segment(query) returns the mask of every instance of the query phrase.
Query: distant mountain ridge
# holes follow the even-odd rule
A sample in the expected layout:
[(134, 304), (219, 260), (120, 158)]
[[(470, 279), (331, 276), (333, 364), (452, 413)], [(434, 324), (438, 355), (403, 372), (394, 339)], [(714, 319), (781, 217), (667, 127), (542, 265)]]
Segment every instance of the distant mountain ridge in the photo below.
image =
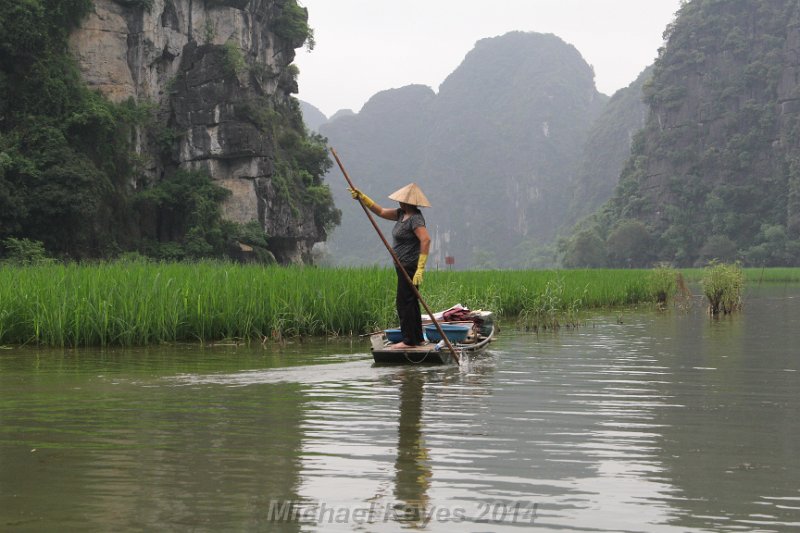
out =
[(303, 117), (303, 121), (309, 130), (314, 132), (318, 132), (321, 125), (328, 121), (328, 117), (323, 112), (313, 105), (302, 100), (299, 100), (300, 108)]
[[(445, 256), (453, 256), (460, 268), (515, 267), (530, 266), (536, 251), (550, 244), (569, 218), (570, 190), (592, 124), (602, 111), (609, 98), (596, 90), (593, 71), (574, 47), (552, 34), (514, 32), (478, 41), (461, 64), (442, 84), (438, 94), (428, 87), (416, 85), (380, 92), (368, 101), (358, 114), (337, 117), (319, 128), (342, 157), (350, 175), (363, 190), (384, 206), (394, 205), (385, 196), (409, 182), (417, 181), (431, 200), (435, 208), (424, 211), (433, 237), (432, 263), (443, 265)], [(329, 244), (334, 262), (346, 264), (385, 262), (386, 255), (359, 210), (354, 208), (340, 176), (328, 175), (336, 204), (343, 210), (342, 225), (333, 232)]]

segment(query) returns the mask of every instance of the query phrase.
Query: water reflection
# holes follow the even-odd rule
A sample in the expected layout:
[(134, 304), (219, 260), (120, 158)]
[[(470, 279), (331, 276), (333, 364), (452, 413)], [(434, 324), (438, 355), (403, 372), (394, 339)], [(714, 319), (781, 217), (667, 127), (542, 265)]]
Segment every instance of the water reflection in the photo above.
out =
[[(488, 397), (491, 368), (477, 363), (469, 370), (450, 367), (434, 368), (372, 368), (382, 373), (371, 381), (347, 380), (321, 383), (308, 391), (310, 408), (308, 413), (303, 446), (300, 497), (307, 507), (316, 509), (316, 526), (329, 531), (349, 531), (363, 527), (370, 531), (394, 530), (399, 525), (405, 528), (429, 529), (435, 513), (452, 513), (451, 506), (430, 494), (434, 481), (445, 473), (432, 460), (432, 453), (446, 453), (450, 461), (469, 452), (450, 445), (437, 451), (429, 441), (432, 434), (448, 434), (447, 428), (469, 428), (467, 424), (457, 422), (462, 416), (477, 417), (482, 409), (476, 399)], [(323, 509), (342, 509), (342, 520), (319, 511)], [(454, 401), (472, 403), (473, 411), (453, 406)], [(345, 519), (349, 508), (351, 520)], [(355, 511), (361, 511), (357, 518), (353, 518)]]
[[(72, 530), (315, 531), (514, 531), (533, 525), (547, 530), (594, 531), (785, 531), (800, 526), (800, 359), (800, 291), (764, 291), (747, 299), (745, 314), (711, 321), (700, 307), (688, 313), (636, 311), (604, 317), (579, 330), (539, 336), (505, 331), (491, 353), (460, 368), (409, 368), (373, 367), (364, 346), (326, 343), (286, 346), (274, 353), (256, 349), (202, 350), (190, 346), (173, 351), (33, 353), (0, 352), (0, 530), (23, 531)], [(313, 511), (292, 516), (291, 509)]]
[(394, 496), (402, 505), (398, 507), (400, 521), (418, 522), (424, 518), (423, 512), (429, 508), (429, 499), (427, 493), (433, 473), (429, 461), (429, 451), (424, 442), (422, 428), (423, 399), (424, 377), (418, 372), (411, 370), (400, 374), (400, 396), (397, 456), (395, 467)]

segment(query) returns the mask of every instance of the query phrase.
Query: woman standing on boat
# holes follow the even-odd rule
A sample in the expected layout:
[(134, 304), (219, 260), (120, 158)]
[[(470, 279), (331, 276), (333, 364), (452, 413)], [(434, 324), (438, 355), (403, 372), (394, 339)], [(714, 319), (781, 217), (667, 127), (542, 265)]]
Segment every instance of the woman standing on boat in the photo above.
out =
[[(400, 208), (383, 208), (358, 189), (350, 189), (352, 197), (360, 202), (374, 214), (388, 220), (397, 221), (392, 231), (394, 252), (416, 287), (421, 285), (429, 251), (431, 239), (425, 225), (425, 220), (419, 207), (430, 207), (430, 203), (421, 190), (414, 182), (389, 195), (389, 198), (399, 202)], [(391, 348), (403, 349), (424, 343), (419, 302), (417, 294), (409, 284), (397, 265), (395, 265), (398, 281), (397, 285), (396, 304), (403, 340)]]

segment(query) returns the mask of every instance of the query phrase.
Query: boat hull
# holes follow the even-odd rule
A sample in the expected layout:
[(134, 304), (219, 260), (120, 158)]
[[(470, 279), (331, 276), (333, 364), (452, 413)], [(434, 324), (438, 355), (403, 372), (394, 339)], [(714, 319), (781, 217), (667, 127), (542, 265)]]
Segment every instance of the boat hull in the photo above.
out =
[[(383, 365), (435, 365), (458, 364), (448, 347), (430, 343), (405, 349), (392, 349), (384, 334), (376, 334), (371, 337), (373, 359), (376, 364)], [(495, 329), (492, 325), (486, 335), (478, 336), (473, 342), (452, 344), (460, 358), (465, 354), (476, 354), (482, 352), (494, 338)]]

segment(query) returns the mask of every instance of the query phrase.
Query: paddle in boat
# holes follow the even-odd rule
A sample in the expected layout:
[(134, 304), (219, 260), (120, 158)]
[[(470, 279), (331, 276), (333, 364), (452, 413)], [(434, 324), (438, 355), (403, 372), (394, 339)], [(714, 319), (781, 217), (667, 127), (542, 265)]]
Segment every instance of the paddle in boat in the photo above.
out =
[[(370, 336), (373, 361), (378, 364), (406, 365), (411, 364), (453, 364), (457, 363), (430, 317), (423, 314), (423, 329), (426, 342), (418, 346), (393, 350), (392, 345), (403, 339), (399, 329), (388, 329)], [(461, 357), (464, 353), (475, 354), (484, 350), (494, 338), (495, 330), (493, 313), (489, 311), (471, 311), (459, 304), (434, 315), (451, 344)]]

